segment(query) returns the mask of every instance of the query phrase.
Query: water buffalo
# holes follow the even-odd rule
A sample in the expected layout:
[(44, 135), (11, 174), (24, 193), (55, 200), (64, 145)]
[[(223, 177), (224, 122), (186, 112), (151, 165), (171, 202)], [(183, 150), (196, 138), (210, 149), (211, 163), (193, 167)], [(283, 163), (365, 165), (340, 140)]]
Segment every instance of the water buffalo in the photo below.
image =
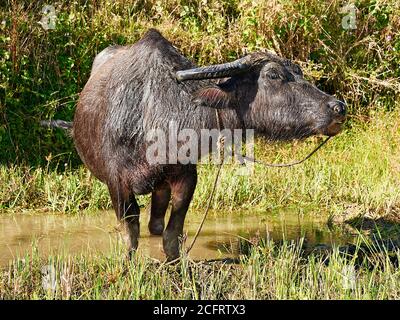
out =
[[(321, 91), (304, 79), (301, 68), (293, 62), (270, 53), (256, 52), (229, 63), (197, 68), (156, 30), (150, 29), (139, 41), (130, 46), (113, 46), (102, 51), (95, 59), (91, 75), (80, 96), (74, 118), (72, 132), (76, 148), (83, 162), (95, 176), (107, 185), (117, 217), (127, 226), (130, 253), (138, 247), (140, 209), (134, 196), (152, 193), (149, 226), (151, 234), (163, 236), (164, 251), (168, 259), (179, 258), (179, 247), (185, 218), (197, 181), (196, 164), (169, 163), (165, 164), (149, 164), (145, 155), (149, 142), (145, 139), (146, 131), (156, 128), (167, 130), (169, 121), (176, 121), (178, 129), (189, 128), (196, 130), (217, 128), (216, 107), (219, 111), (221, 124), (224, 128), (253, 128), (256, 133), (273, 140), (284, 140), (299, 139), (318, 134), (332, 136), (338, 133), (345, 118), (346, 109), (344, 103)], [(170, 218), (165, 229), (164, 217), (170, 201), (172, 205)]]

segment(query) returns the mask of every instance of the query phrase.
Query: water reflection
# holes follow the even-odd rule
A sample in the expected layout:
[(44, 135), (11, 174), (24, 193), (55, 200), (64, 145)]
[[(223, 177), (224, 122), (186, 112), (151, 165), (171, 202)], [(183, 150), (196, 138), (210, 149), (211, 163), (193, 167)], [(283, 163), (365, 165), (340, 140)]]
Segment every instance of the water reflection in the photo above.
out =
[[(121, 240), (121, 229), (112, 211), (106, 211), (90, 215), (77, 216), (33, 214), (0, 215), (0, 265), (7, 265), (10, 260), (22, 256), (31, 251), (33, 242), (37, 247), (40, 255), (44, 257), (50, 254), (65, 253), (74, 254), (97, 251), (106, 253), (111, 251), (117, 242)], [(238, 239), (242, 237), (248, 239), (256, 236), (268, 237), (277, 241), (284, 239), (293, 240), (305, 237), (307, 244), (341, 244), (350, 240), (341, 235), (330, 231), (326, 225), (326, 219), (316, 218), (309, 215), (300, 215), (295, 212), (287, 212), (278, 214), (242, 212), (243, 213), (231, 213), (223, 216), (211, 212), (196, 243), (190, 254), (193, 259), (217, 259), (229, 257), (233, 257), (238, 254)], [(139, 250), (145, 254), (154, 258), (164, 260), (161, 237), (151, 236), (147, 229), (148, 215), (144, 213), (141, 218), (141, 237), (139, 243)], [(185, 227), (189, 237), (188, 243), (194, 234), (201, 219), (201, 214), (192, 213), (188, 215)]]

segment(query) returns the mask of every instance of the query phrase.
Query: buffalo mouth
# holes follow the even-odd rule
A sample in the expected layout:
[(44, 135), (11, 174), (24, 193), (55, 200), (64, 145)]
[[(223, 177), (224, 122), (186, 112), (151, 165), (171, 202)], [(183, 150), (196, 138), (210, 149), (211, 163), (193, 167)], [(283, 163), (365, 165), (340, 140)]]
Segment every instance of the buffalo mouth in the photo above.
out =
[(341, 117), (341, 118), (333, 120), (323, 131), (322, 133), (327, 136), (334, 136), (341, 132), (343, 128), (343, 124), (344, 124), (346, 118), (345, 117)]

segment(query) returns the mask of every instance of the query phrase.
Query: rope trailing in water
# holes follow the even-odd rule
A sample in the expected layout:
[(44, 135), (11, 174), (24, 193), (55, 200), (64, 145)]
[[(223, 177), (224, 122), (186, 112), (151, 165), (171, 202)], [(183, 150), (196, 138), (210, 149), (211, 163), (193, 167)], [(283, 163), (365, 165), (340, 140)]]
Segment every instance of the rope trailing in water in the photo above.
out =
[(218, 151), (220, 156), (220, 160), (215, 178), (212, 191), (208, 200), (207, 206), (204, 213), (202, 220), (198, 227), (195, 235), (191, 243), (187, 249), (185, 254), (188, 254), (193, 247), (201, 231), (209, 211), (216, 190), (217, 184), (222, 167), (224, 160), (224, 146), (225, 140), (223, 136), (221, 134), (221, 122), (220, 115), (218, 111), (218, 109), (216, 109), (216, 116), (217, 126), (220, 133), (219, 135), (218, 142)]
[[(204, 213), (201, 221), (198, 227), (194, 237), (190, 245), (186, 250), (186, 255), (190, 252), (194, 245), (201, 231), (204, 224), (213, 200), (224, 159), (224, 137), (220, 134), (218, 142), (218, 147), (220, 156), (220, 160), (214, 182), (212, 191), (208, 200), (207, 206)], [(240, 156), (244, 159), (251, 162), (263, 165), (269, 167), (278, 167), (276, 168), (285, 167), (289, 167), (297, 165), (302, 163), (309, 159), (313, 155), (324, 145), (332, 138), (329, 136), (310, 153), (306, 157), (301, 160), (288, 163), (280, 163), (278, 164), (268, 163), (258, 160), (242, 155)], [(217, 108), (216, 113), (217, 124), (219, 132), (221, 132), (221, 122), (220, 115)], [(175, 259), (175, 261), (179, 259)]]
[(186, 253), (188, 254), (193, 247), (200, 233), (205, 221), (209, 211), (215, 192), (218, 180), (222, 166), (223, 162), (222, 160), (218, 166), (218, 169), (214, 182), (213, 188), (210, 196), (208, 202), (205, 212), (203, 216), (202, 220), (199, 225), (195, 235), (189, 247), (187, 248)]

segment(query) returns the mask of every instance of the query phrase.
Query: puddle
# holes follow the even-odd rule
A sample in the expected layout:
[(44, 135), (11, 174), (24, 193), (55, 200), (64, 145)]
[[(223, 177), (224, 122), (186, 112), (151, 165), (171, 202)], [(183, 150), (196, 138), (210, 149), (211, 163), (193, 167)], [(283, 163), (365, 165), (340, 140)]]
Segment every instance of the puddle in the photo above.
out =
[[(120, 238), (118, 230), (118, 224), (113, 211), (105, 211), (94, 215), (90, 215), (70, 217), (65, 215), (27, 214), (0, 215), (0, 266), (6, 266), (11, 260), (31, 252), (32, 248), (32, 243), (36, 243), (40, 255), (44, 257), (50, 254), (64, 253), (77, 254), (88, 252), (102, 252), (106, 254), (111, 251)], [(189, 256), (196, 260), (230, 258), (238, 255), (239, 241), (240, 236), (248, 239), (255, 236), (268, 237), (277, 241), (284, 239), (293, 240), (305, 237), (307, 245), (327, 244), (326, 245), (349, 243), (350, 239), (341, 234), (331, 232), (326, 225), (326, 218), (317, 220), (314, 216), (299, 215), (295, 212), (288, 212), (276, 214), (243, 212), (245, 213), (230, 213), (227, 217), (210, 213), (199, 237)], [(139, 250), (146, 255), (163, 260), (164, 256), (162, 249), (162, 238), (150, 235), (147, 228), (148, 214), (143, 213), (141, 217), (141, 237), (139, 241)], [(191, 243), (191, 239), (195, 233), (201, 218), (201, 214), (189, 214), (184, 225), (189, 237), (187, 244)], [(233, 249), (227, 251), (227, 246)]]

